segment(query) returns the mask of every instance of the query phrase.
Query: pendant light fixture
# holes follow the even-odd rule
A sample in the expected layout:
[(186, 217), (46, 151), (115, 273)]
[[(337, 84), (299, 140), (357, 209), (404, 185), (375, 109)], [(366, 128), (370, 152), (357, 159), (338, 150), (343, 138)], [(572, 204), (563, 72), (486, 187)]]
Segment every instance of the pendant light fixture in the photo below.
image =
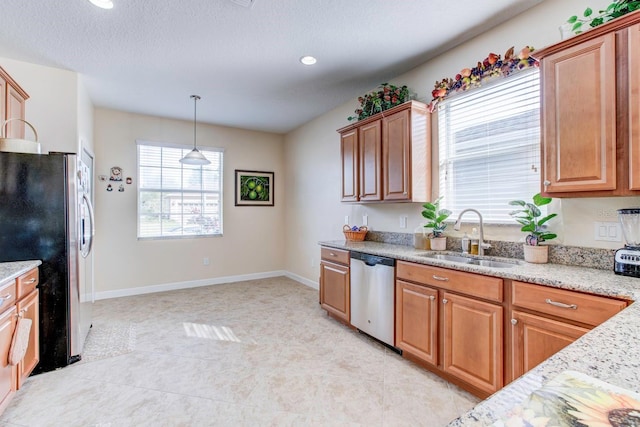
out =
[(195, 165), (207, 165), (211, 163), (196, 147), (196, 107), (197, 101), (201, 99), (201, 97), (197, 95), (193, 95), (189, 96), (194, 100), (194, 146), (193, 150), (183, 157), (180, 162), (184, 164)]

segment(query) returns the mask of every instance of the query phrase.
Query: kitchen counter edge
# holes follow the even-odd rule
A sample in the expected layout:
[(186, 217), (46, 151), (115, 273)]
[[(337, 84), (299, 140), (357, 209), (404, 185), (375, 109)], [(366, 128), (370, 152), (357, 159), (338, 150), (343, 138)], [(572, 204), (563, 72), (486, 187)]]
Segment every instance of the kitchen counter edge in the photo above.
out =
[(13, 280), (25, 273), (38, 266), (43, 263), (39, 260), (31, 260), (27, 261), (4, 262), (0, 263), (0, 283), (4, 283), (7, 281)]

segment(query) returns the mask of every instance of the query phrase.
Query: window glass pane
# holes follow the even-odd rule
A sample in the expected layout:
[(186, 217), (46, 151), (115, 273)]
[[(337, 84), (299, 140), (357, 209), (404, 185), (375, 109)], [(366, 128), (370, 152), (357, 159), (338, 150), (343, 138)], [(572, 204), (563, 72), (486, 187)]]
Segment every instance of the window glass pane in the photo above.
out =
[(222, 234), (222, 151), (200, 150), (213, 164), (204, 166), (180, 164), (179, 160), (192, 149), (180, 148), (138, 141), (138, 174), (139, 178), (138, 199), (138, 237), (142, 238), (206, 236)]
[(517, 74), (490, 86), (470, 92), (464, 96), (454, 97), (439, 105), (439, 143), (440, 193), (443, 197), (442, 206), (452, 210), (454, 218), (465, 208), (474, 208), (479, 210), (487, 222), (514, 223), (508, 213), (514, 209), (507, 202), (516, 199), (528, 200), (540, 190), (540, 124), (539, 73), (537, 69)]

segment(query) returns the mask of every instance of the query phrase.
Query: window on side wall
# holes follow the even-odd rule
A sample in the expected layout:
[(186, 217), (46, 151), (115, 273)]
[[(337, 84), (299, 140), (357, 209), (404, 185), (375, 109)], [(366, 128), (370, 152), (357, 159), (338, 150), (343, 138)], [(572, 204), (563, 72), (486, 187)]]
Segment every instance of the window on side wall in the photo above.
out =
[(223, 209), (222, 181), (223, 175), (223, 149), (208, 147), (198, 147), (212, 164), (202, 166), (182, 164), (178, 161), (194, 147), (190, 146), (174, 145), (144, 141), (137, 141), (138, 189), (138, 238), (182, 238), (205, 237), (222, 235), (223, 229), (222, 213)]
[(516, 74), (488, 85), (451, 98), (438, 105), (439, 148), (439, 194), (444, 197), (440, 205), (453, 211), (452, 218), (456, 218), (463, 209), (472, 208), (479, 210), (486, 222), (501, 223), (514, 223), (509, 214), (514, 208), (507, 203), (515, 199), (529, 201), (533, 195), (540, 191), (540, 115), (539, 70), (533, 69)]

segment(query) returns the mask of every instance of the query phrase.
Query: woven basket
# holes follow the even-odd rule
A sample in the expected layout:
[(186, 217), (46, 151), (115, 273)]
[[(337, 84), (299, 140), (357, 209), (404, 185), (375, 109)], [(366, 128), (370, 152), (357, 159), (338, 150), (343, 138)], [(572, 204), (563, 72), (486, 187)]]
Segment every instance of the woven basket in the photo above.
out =
[(366, 226), (358, 227), (361, 229), (358, 231), (353, 231), (348, 225), (344, 225), (343, 230), (346, 240), (351, 241), (364, 241), (368, 230)]

